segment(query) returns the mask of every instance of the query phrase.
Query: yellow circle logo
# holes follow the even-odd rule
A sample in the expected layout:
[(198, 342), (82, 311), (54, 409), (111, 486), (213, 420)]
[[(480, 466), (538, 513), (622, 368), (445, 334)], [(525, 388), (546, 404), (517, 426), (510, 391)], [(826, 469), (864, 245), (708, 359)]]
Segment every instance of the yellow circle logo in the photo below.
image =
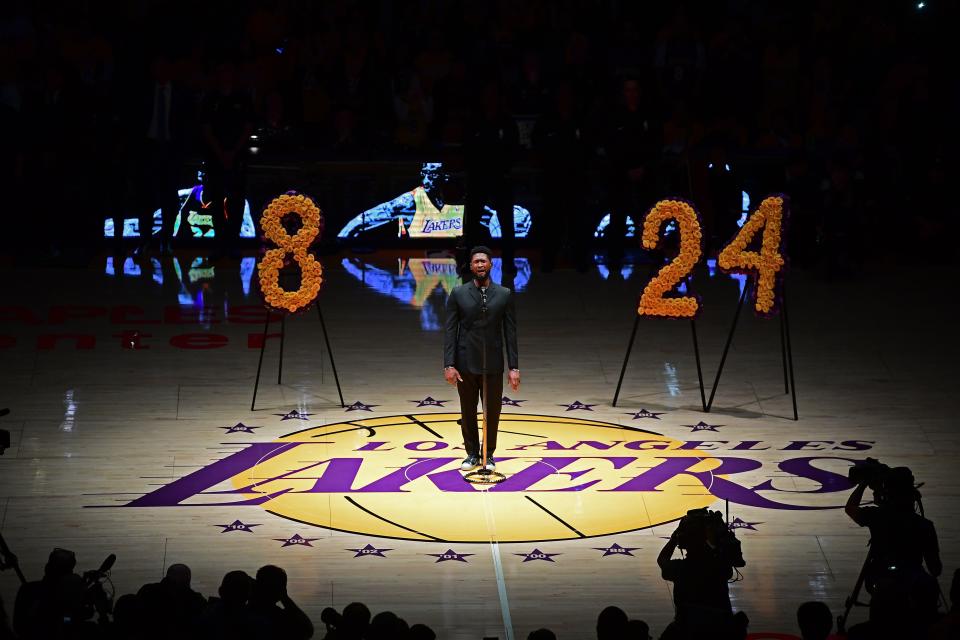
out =
[(538, 415), (502, 414), (496, 455), (497, 469), (508, 477), (503, 483), (485, 487), (464, 482), (459, 466), (465, 454), (455, 412), (382, 417), (334, 423), (289, 434), (267, 445), (247, 467), (230, 477), (231, 493), (247, 504), (258, 504), (270, 512), (299, 522), (358, 534), (426, 541), (476, 542), (494, 539), (503, 542), (559, 540), (607, 535), (649, 527), (681, 518), (688, 509), (709, 506), (716, 498), (698, 481), (721, 463), (708, 453), (689, 448), (685, 443), (653, 432), (592, 420)]

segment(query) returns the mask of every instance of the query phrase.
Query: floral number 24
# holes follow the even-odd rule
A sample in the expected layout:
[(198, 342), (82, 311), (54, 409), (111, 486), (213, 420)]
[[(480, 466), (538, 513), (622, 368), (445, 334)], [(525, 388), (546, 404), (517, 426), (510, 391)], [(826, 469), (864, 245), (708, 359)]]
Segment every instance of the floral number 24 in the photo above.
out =
[[(755, 310), (758, 314), (769, 315), (773, 314), (775, 309), (777, 277), (785, 265), (785, 260), (781, 252), (784, 200), (782, 196), (771, 196), (764, 199), (757, 210), (747, 220), (736, 236), (718, 255), (718, 265), (722, 270), (744, 272), (756, 275)], [(762, 237), (759, 252), (745, 250), (761, 229)]]
[(678, 255), (661, 269), (647, 284), (639, 300), (638, 315), (674, 318), (694, 318), (700, 307), (700, 301), (694, 296), (674, 297), (663, 297), (666, 293), (673, 289), (681, 280), (689, 275), (702, 256), (702, 232), (698, 216), (692, 206), (686, 202), (674, 200), (665, 200), (657, 203), (650, 211), (644, 219), (642, 238), (643, 247), (649, 250), (656, 249), (660, 239), (660, 230), (666, 222), (673, 220), (677, 223), (680, 242)]

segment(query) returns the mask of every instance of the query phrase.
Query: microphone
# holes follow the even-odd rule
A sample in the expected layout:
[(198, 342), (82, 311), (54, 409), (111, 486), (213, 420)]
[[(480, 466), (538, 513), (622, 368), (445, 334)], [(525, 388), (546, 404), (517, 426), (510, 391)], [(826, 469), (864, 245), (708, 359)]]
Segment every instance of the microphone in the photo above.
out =
[(101, 574), (105, 574), (111, 569), (115, 562), (117, 558), (115, 554), (111, 553), (105, 559), (97, 571)]

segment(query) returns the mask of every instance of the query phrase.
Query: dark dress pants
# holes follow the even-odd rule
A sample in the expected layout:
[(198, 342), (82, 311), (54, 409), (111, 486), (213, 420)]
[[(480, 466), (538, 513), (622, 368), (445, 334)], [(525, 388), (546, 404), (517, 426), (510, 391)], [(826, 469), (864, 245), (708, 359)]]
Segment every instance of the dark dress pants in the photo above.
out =
[(496, 447), (498, 426), (502, 403), (503, 377), (503, 372), (487, 374), (476, 374), (460, 371), (462, 382), (458, 382), (457, 386), (461, 408), (461, 423), (463, 440), (468, 455), (480, 456), (482, 452), (478, 428), (477, 411), (478, 401), (482, 400), (483, 391), (482, 387), (484, 377), (487, 382), (487, 396), (489, 403), (487, 409), (487, 457), (492, 457)]

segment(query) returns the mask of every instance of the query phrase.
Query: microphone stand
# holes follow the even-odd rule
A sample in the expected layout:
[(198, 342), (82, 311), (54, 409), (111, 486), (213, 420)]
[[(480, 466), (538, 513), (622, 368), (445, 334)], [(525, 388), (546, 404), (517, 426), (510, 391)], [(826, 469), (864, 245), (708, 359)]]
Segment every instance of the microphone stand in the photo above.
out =
[(486, 467), (487, 461), (487, 416), (488, 412), (487, 357), (486, 342), (487, 316), (486, 294), (481, 289), (482, 303), (481, 309), (484, 329), (482, 336), (482, 369), (483, 373), (482, 380), (482, 448), (481, 475), (489, 475), (489, 471)]

